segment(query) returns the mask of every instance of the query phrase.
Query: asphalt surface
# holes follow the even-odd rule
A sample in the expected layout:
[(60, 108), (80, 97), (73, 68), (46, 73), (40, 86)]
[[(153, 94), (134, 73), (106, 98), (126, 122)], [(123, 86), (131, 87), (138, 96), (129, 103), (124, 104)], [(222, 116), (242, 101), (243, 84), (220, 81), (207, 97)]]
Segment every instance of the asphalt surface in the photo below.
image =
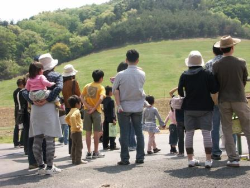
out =
[[(47, 175), (41, 176), (37, 175), (37, 169), (33, 170), (27, 170), (28, 166), (27, 157), (24, 156), (23, 149), (13, 149), (12, 144), (0, 144), (0, 187), (58, 187), (63, 188), (67, 187), (96, 188), (105, 187), (118, 188), (122, 187), (127, 188), (142, 187), (148, 188), (155, 187), (159, 188), (164, 187), (204, 187), (208, 188), (213, 187), (222, 187), (246, 188), (250, 187), (250, 162), (245, 160), (240, 161), (241, 168), (226, 167), (227, 158), (224, 150), (223, 156), (221, 161), (214, 161), (212, 169), (204, 169), (205, 156), (201, 132), (197, 130), (194, 140), (194, 145), (195, 155), (201, 162), (201, 166), (192, 168), (187, 168), (187, 157), (179, 158), (169, 154), (168, 134), (164, 134), (156, 135), (156, 142), (158, 146), (162, 151), (151, 156), (145, 155), (145, 164), (135, 165), (135, 151), (130, 152), (131, 157), (130, 160), (131, 164), (127, 166), (117, 166), (116, 164), (119, 160), (120, 151), (105, 151), (105, 158), (95, 159), (89, 160), (90, 163), (76, 166), (72, 165), (68, 153), (68, 147), (57, 144), (56, 149), (55, 165), (64, 170), (60, 173), (52, 176)], [(243, 149), (243, 153), (247, 153), (246, 139), (242, 138)], [(84, 141), (83, 157), (85, 157), (86, 151), (86, 146)], [(145, 134), (145, 146), (147, 143), (147, 134)], [(102, 148), (101, 143), (99, 148)]]

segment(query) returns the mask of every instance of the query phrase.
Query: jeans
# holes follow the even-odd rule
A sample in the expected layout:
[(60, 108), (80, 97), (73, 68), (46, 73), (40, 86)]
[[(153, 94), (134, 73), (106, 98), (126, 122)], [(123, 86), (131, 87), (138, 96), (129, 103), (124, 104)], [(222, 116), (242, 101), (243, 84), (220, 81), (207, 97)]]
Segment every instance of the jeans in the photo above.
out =
[(213, 114), (213, 126), (211, 134), (212, 138), (212, 155), (220, 155), (222, 154), (222, 150), (221, 152), (219, 145), (220, 135), (219, 131), (220, 133), (220, 115), (219, 108), (216, 104), (214, 107)]
[(169, 127), (169, 133), (170, 131), (169, 140), (169, 144), (172, 146), (176, 146), (178, 141), (178, 139), (177, 126), (174, 124), (170, 124)]
[(136, 145), (135, 132), (132, 121), (131, 123), (129, 133), (129, 147), (136, 147), (137, 143)]
[(68, 138), (69, 130), (69, 126), (66, 124), (61, 124), (62, 133), (63, 137), (59, 138), (59, 142), (62, 143), (64, 143), (66, 146), (68, 143)]
[(122, 113), (118, 113), (118, 118), (120, 129), (120, 135), (121, 153), (120, 155), (122, 163), (123, 162), (125, 162), (129, 161), (130, 158), (128, 149), (129, 143), (129, 135), (131, 123), (132, 122), (133, 127), (135, 131), (135, 134), (137, 138), (136, 159), (139, 160), (144, 160), (145, 153), (144, 152), (144, 137), (142, 131), (142, 122), (141, 124), (142, 116), (142, 112), (135, 112), (137, 113), (131, 112), (120, 112)]
[(183, 153), (184, 155), (184, 130), (185, 132), (184, 122), (177, 122), (177, 126), (178, 140), (178, 149), (179, 153)]

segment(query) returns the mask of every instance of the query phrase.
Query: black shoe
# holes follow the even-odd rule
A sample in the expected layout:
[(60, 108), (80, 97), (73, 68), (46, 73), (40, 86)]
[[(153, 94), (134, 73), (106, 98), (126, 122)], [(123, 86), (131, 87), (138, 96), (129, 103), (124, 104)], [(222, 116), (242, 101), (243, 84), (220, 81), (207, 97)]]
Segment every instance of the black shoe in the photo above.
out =
[(214, 160), (221, 160), (221, 156), (219, 155), (213, 155), (210, 157)]
[(151, 151), (147, 151), (147, 155), (148, 154), (150, 155), (154, 153)]
[(103, 147), (103, 150), (107, 150), (110, 149), (110, 146), (106, 146), (108, 147)]
[(128, 161), (125, 162), (121, 161), (116, 164), (118, 165), (129, 165), (131, 163)]
[(142, 159), (138, 159), (134, 162), (137, 164), (143, 164), (144, 162), (144, 160)]
[(156, 148), (152, 150), (155, 152), (153, 153), (157, 153), (162, 150), (157, 148)]

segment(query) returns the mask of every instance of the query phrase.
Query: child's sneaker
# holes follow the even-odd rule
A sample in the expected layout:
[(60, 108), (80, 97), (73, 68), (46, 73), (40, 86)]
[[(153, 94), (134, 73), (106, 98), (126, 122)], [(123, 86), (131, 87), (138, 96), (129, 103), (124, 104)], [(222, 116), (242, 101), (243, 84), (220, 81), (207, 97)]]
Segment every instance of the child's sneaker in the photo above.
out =
[(156, 148), (152, 150), (155, 152), (153, 153), (157, 153), (162, 150), (157, 148)]
[(233, 161), (227, 161), (227, 166), (232, 167), (239, 167), (240, 166), (239, 161), (235, 161), (237, 160)]
[(86, 157), (86, 159), (92, 159), (92, 157), (91, 153), (87, 152)]
[(40, 166), (38, 170), (38, 175), (45, 175), (46, 173), (46, 167), (44, 165), (44, 168), (40, 168)]
[(51, 175), (56, 174), (61, 172), (62, 170), (54, 166), (52, 168), (48, 168), (47, 166), (46, 171), (46, 175)]
[(199, 160), (195, 159), (191, 160), (189, 160), (188, 163), (188, 167), (192, 167), (199, 166)]
[(106, 155), (100, 152), (96, 152), (98, 153), (93, 152), (92, 158), (104, 158), (105, 156)]
[(121, 105), (119, 105), (118, 108), (118, 113), (124, 112), (123, 111), (123, 109)]
[(211, 159), (210, 161), (208, 160), (206, 161), (205, 162), (205, 168), (211, 168), (212, 166), (213, 161)]

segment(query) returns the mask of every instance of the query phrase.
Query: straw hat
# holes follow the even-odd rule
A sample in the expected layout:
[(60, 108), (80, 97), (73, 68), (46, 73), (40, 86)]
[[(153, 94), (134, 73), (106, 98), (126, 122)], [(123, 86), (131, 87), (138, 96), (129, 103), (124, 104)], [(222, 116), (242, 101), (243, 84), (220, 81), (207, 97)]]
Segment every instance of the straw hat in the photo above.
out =
[(234, 46), (242, 41), (241, 40), (241, 39), (236, 38), (232, 38), (230, 35), (226, 35), (226, 36), (221, 37), (220, 41), (216, 42), (214, 46), (214, 47), (221, 48), (226, 48)]
[(202, 66), (204, 65), (204, 61), (200, 52), (198, 51), (191, 51), (188, 57), (188, 58), (185, 59), (185, 62), (186, 66), (190, 67), (195, 66)]
[(76, 74), (78, 71), (74, 69), (73, 65), (69, 64), (67, 65), (65, 65), (64, 68), (64, 72), (62, 74), (63, 77), (73, 76), (76, 75)]
[(58, 60), (57, 59), (53, 59), (51, 55), (52, 54), (46, 53), (48, 54), (44, 54), (39, 57), (39, 62), (42, 63), (43, 67), (44, 72), (45, 71), (53, 69), (58, 63)]

